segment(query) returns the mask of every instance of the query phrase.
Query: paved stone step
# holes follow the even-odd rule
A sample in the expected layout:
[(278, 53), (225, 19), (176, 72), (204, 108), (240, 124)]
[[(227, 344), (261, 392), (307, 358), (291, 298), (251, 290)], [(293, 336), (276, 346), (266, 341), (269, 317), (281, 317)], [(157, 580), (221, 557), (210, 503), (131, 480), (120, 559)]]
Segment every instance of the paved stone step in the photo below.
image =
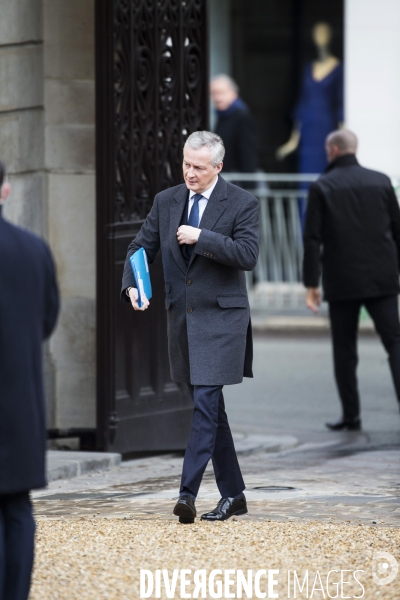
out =
[(49, 450), (47, 453), (47, 475), (49, 483), (61, 479), (69, 479), (92, 472), (108, 470), (121, 464), (121, 455), (117, 453), (85, 452), (77, 451), (65, 451)]
[[(47, 453), (47, 467), (48, 481), (51, 482), (63, 479), (68, 480), (88, 473), (99, 472), (111, 469), (120, 465), (123, 457), (117, 453), (108, 453), (61, 450), (49, 450)], [(233, 437), (238, 454), (246, 454), (256, 451), (273, 452), (277, 452), (295, 447), (298, 442), (295, 437), (288, 435), (271, 435), (267, 436), (263, 435), (246, 434), (239, 432), (234, 432)]]
[[(330, 331), (329, 318), (322, 316), (277, 316), (273, 315), (271, 316), (252, 316), (252, 325), (254, 333), (263, 333), (295, 335), (328, 335)], [(370, 320), (360, 321), (359, 328), (360, 335), (376, 335), (373, 324)]]

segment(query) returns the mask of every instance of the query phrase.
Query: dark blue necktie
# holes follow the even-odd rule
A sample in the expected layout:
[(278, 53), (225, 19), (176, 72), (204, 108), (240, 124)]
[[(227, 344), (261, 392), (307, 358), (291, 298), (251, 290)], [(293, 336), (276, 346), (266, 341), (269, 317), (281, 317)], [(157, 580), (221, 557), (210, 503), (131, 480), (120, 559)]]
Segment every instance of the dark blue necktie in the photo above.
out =
[(204, 197), (200, 194), (196, 194), (191, 198), (193, 199), (193, 203), (189, 216), (187, 225), (197, 228), (198, 228), (199, 222), (199, 200), (203, 198)]

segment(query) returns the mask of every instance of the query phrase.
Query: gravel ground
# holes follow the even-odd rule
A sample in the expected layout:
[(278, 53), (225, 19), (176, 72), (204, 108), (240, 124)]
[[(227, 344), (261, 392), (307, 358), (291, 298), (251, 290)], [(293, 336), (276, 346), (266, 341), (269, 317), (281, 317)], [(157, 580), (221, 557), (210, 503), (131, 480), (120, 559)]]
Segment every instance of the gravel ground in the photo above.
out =
[[(174, 569), (192, 569), (191, 582), (196, 570), (239, 569), (247, 576), (247, 570), (277, 569), (279, 598), (311, 598), (318, 600), (331, 597), (400, 600), (400, 574), (388, 585), (379, 585), (373, 577), (374, 553), (389, 552), (400, 563), (399, 453), (400, 441), (398, 409), (384, 354), (377, 340), (360, 340), (360, 371), (364, 432), (344, 433), (326, 432), (323, 423), (338, 416), (339, 405), (333, 380), (329, 340), (290, 340), (256, 339), (255, 379), (238, 386), (228, 386), (226, 396), (230, 420), (237, 430), (253, 435), (292, 435), (298, 439), (298, 446), (278, 453), (252, 452), (240, 455), (250, 513), (238, 521), (217, 524), (197, 523), (192, 526), (180, 526), (172, 515), (173, 498), (178, 493), (182, 461), (181, 455), (160, 456), (125, 462), (110, 471), (78, 477), (70, 481), (54, 481), (47, 489), (33, 493), (37, 524), (37, 550), (31, 600), (135, 600), (140, 598), (139, 583), (140, 569), (167, 569), (171, 578)], [(212, 473), (208, 471), (203, 481), (197, 505), (199, 515), (213, 507), (219, 497)], [(309, 593), (293, 591), (293, 570), (301, 581), (309, 574)], [(334, 583), (340, 579), (342, 569), (345, 583), (337, 595)], [(331, 574), (329, 591), (326, 582), (327, 574), (334, 569), (340, 572)], [(357, 576), (365, 588), (365, 593), (352, 575), (361, 569)], [(160, 597), (167, 598), (163, 584)], [(183, 597), (178, 586), (175, 598)], [(261, 587), (265, 590), (266, 580), (263, 575)], [(288, 572), (291, 583), (289, 596)]]
[[(273, 590), (282, 598), (293, 598), (293, 570), (297, 571), (299, 581), (303, 582), (307, 569), (309, 578), (309, 594), (297, 592), (297, 598), (329, 598), (326, 582), (327, 573), (332, 570), (347, 570), (342, 579), (349, 582), (337, 596), (334, 582), (340, 580), (340, 573), (331, 574), (330, 597), (337, 597), (395, 600), (400, 597), (400, 575), (389, 585), (378, 585), (372, 580), (373, 554), (378, 551), (390, 552), (400, 562), (400, 529), (381, 526), (354, 525), (349, 523), (331, 524), (318, 522), (288, 523), (273, 521), (249, 521), (245, 519), (216, 524), (197, 522), (190, 526), (183, 526), (171, 521), (156, 518), (142, 519), (91, 519), (82, 517), (78, 519), (38, 519), (36, 559), (30, 600), (132, 600), (140, 598), (139, 583), (139, 569), (168, 569), (171, 577), (173, 569), (192, 569), (192, 574), (187, 577), (193, 581), (193, 571), (200, 569), (241, 569), (246, 574), (248, 569), (279, 569), (278, 584)], [(352, 575), (355, 570), (365, 571), (356, 575), (365, 589), (365, 594)], [(288, 570), (291, 571), (291, 593), (288, 592)], [(261, 590), (266, 589), (266, 578), (261, 580)], [(168, 598), (162, 585), (160, 598)], [(179, 586), (174, 598), (182, 598)], [(188, 585), (187, 592), (193, 591), (193, 585)], [(235, 593), (235, 585), (230, 590)]]

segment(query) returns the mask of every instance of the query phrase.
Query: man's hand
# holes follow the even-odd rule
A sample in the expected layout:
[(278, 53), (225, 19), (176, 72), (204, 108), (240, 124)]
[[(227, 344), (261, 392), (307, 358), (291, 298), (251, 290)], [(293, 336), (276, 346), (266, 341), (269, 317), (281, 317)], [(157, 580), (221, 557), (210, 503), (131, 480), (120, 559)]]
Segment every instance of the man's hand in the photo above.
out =
[(199, 236), (202, 230), (200, 229), (185, 225), (183, 225), (178, 228), (177, 234), (177, 238), (179, 245), (186, 244), (195, 244), (198, 240)]
[(141, 307), (138, 306), (138, 292), (136, 288), (131, 287), (129, 291), (129, 295), (133, 309), (135, 310), (142, 311), (146, 310), (149, 306), (149, 302), (145, 295), (143, 298), (143, 306)]
[(315, 314), (319, 312), (319, 307), (321, 304), (321, 293), (319, 289), (320, 288), (309, 288), (307, 289), (306, 300), (306, 306), (315, 313)]

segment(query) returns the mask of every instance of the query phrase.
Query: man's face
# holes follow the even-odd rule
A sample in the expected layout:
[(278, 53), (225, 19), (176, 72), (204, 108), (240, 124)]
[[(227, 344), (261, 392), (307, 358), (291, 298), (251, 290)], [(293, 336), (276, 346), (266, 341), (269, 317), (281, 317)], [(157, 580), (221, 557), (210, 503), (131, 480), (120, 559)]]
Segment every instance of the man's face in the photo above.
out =
[(223, 164), (222, 162), (216, 166), (212, 165), (210, 148), (206, 146), (196, 150), (191, 148), (189, 145), (184, 148), (183, 171), (183, 175), (187, 188), (197, 193), (201, 193), (208, 189), (213, 183), (216, 177), (222, 168)]
[(212, 100), (216, 109), (222, 111), (228, 109), (238, 96), (236, 92), (232, 88), (228, 81), (221, 79), (216, 79), (211, 82), (210, 89)]

